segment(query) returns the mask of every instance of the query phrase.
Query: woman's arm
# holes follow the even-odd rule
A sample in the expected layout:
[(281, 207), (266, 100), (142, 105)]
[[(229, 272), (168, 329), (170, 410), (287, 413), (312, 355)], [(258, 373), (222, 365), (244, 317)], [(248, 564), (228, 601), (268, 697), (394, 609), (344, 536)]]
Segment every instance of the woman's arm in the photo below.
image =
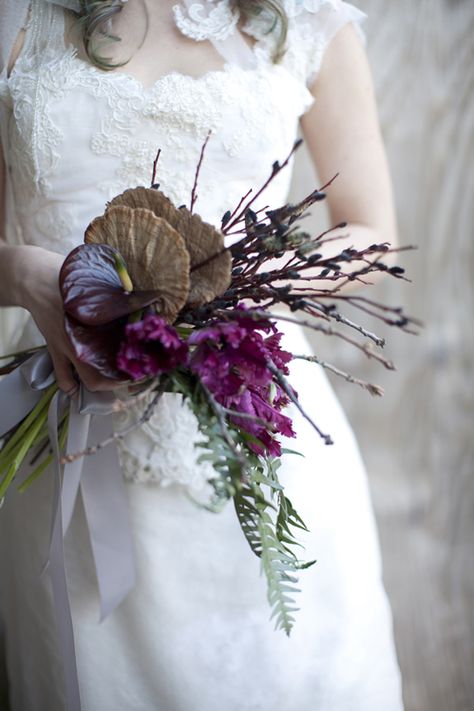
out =
[[(4, 226), (5, 222), (5, 165), (0, 145), (0, 306), (20, 306), (25, 307), (23, 300), (25, 295), (22, 286), (22, 275), (27, 276), (26, 269), (28, 262), (35, 262), (33, 253), (30, 248), (20, 247), (10, 247), (5, 244)], [(31, 255), (32, 259), (28, 259), (29, 251)]]
[(117, 383), (98, 375), (94, 369), (79, 362), (75, 357), (63, 326), (64, 317), (59, 289), (59, 273), (63, 260), (62, 256), (35, 246), (7, 246), (4, 240), (5, 210), (5, 166), (0, 145), (0, 307), (19, 306), (27, 309), (32, 315), (46, 342), (52, 358), (59, 387), (65, 392), (71, 393), (77, 389), (76, 373), (89, 390), (109, 390), (117, 387)]
[[(332, 224), (349, 223), (343, 230), (334, 231), (333, 235), (342, 234), (351, 236), (343, 242), (336, 242), (337, 248), (352, 245), (358, 250), (374, 243), (388, 242), (395, 247), (397, 243), (397, 228), (390, 176), (379, 124), (370, 69), (365, 51), (354, 28), (349, 25), (339, 31), (326, 50), (321, 69), (311, 89), (316, 99), (315, 104), (302, 118), (301, 123), (304, 136), (322, 184), (326, 183), (338, 172), (338, 177), (327, 190), (327, 200)], [(381, 273), (372, 273), (367, 279), (375, 282)], [(388, 254), (383, 261), (393, 263), (393, 259)]]
[[(6, 172), (1, 145), (0, 146), (0, 307), (19, 306), (29, 311), (45, 339), (53, 363), (58, 384), (63, 391), (70, 394), (77, 390), (77, 376), (89, 390), (109, 390), (117, 387), (117, 383), (102, 377), (92, 368), (83, 364), (75, 358), (73, 351), (64, 329), (64, 316), (59, 288), (59, 273), (63, 260), (62, 256), (33, 245), (17, 246), (7, 246), (4, 239), (5, 211), (5, 192)], [(23, 45), (25, 33), (23, 29), (16, 40), (8, 66), (8, 73), (10, 73)]]

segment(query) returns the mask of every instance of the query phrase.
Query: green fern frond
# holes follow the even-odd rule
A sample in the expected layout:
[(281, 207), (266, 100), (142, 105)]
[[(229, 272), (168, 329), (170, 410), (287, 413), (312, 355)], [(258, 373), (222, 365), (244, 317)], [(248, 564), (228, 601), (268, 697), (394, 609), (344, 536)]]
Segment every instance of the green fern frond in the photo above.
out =
[(250, 547), (256, 556), (260, 558), (262, 553), (262, 549), (259, 526), (260, 514), (255, 504), (255, 494), (253, 490), (248, 487), (245, 487), (234, 496), (234, 504), (236, 512), (241, 528)]
[(261, 555), (262, 567), (267, 580), (267, 597), (272, 610), (271, 619), (275, 618), (275, 629), (283, 629), (288, 636), (294, 624), (294, 617), (292, 613), (298, 610), (292, 597), (301, 590), (297, 587), (298, 580), (294, 573), (296, 569), (294, 556), (289, 553), (278, 539), (275, 526), (272, 519), (265, 511), (259, 518), (259, 527), (260, 541), (262, 550)]
[[(234, 495), (234, 504), (242, 530), (253, 552), (261, 559), (262, 569), (267, 581), (267, 597), (272, 611), (271, 618), (275, 620), (275, 629), (282, 629), (289, 635), (294, 623), (293, 613), (298, 609), (295, 604), (294, 596), (299, 592), (297, 571), (309, 567), (314, 561), (307, 562), (300, 561), (293, 549), (302, 545), (294, 537), (292, 529), (308, 530), (304, 522), (283, 492), (283, 488), (278, 480), (277, 471), (280, 465), (279, 460), (266, 460), (256, 457), (251, 458), (252, 466), (250, 482)], [(274, 503), (274, 495), (278, 495), (278, 507)], [(265, 491), (269, 491), (269, 498), (265, 496)]]
[(293, 597), (299, 592), (297, 571), (313, 565), (314, 561), (306, 562), (300, 561), (293, 549), (302, 546), (293, 534), (293, 530), (308, 531), (307, 527), (286, 496), (277, 475), (281, 462), (275, 458), (264, 458), (255, 454), (245, 433), (226, 419), (211, 395), (202, 384), (183, 373), (175, 377), (175, 389), (184, 395), (197, 418), (202, 440), (198, 446), (203, 450), (197, 461), (210, 462), (216, 475), (209, 482), (214, 488), (214, 498), (204, 507), (218, 512), (229, 499), (233, 498), (235, 510), (243, 533), (252, 551), (261, 561), (261, 567), (267, 582), (267, 595), (276, 629), (282, 629), (289, 635), (294, 623), (293, 613), (298, 611)]

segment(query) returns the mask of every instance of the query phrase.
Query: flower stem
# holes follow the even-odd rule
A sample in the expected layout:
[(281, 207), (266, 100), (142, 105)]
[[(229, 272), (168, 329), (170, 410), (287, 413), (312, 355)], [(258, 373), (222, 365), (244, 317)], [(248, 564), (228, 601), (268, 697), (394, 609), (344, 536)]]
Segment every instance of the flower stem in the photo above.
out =
[[(49, 403), (44, 396), (45, 403), (33, 422), (22, 438), (20, 446), (16, 449), (12, 458), (7, 460), (8, 469), (0, 485), (0, 499), (3, 498), (10, 484), (14, 478), (23, 461), (42, 429), (44, 424), (44, 420), (47, 415), (47, 406)], [(32, 412), (34, 412), (38, 406), (36, 406)], [(31, 412), (27, 419), (30, 418), (32, 413)], [(56, 385), (49, 388), (57, 387)]]
[(31, 426), (40, 418), (42, 423), (46, 422), (47, 414), (47, 409), (51, 400), (58, 388), (57, 384), (53, 383), (45, 392), (39, 401), (15, 431), (0, 451), (0, 472), (7, 466), (12, 456), (13, 451), (17, 449), (22, 440), (27, 434)]
[[(53, 454), (49, 453), (40, 463), (18, 488), (19, 493), (24, 493), (32, 483), (38, 479), (41, 475), (53, 461)], [(59, 439), (58, 438), (59, 445), (59, 449), (62, 450), (65, 444), (68, 432), (69, 419), (69, 415), (67, 415), (64, 420), (60, 428)]]

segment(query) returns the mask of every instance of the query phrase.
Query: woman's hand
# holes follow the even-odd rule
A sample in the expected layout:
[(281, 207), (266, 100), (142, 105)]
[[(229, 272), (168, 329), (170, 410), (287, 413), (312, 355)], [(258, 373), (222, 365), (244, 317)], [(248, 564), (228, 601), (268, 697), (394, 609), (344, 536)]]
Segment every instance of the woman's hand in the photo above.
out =
[(75, 356), (64, 328), (64, 315), (59, 286), (59, 273), (64, 259), (61, 255), (33, 246), (20, 247), (21, 252), (17, 254), (17, 272), (20, 283), (17, 289), (19, 304), (29, 311), (46, 341), (54, 366), (57, 381), (61, 390), (71, 396), (78, 388), (78, 381), (82, 382), (89, 391), (113, 390), (123, 384), (102, 376), (92, 367), (80, 362)]

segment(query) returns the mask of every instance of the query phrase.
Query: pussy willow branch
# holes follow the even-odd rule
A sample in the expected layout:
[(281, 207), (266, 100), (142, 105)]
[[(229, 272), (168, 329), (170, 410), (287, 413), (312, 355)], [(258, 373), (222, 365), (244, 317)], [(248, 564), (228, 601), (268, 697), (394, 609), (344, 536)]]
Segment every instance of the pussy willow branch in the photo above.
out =
[(153, 163), (152, 177), (151, 180), (151, 187), (153, 188), (157, 185), (156, 182), (156, 178), (158, 162), (161, 154), (161, 149), (158, 149), (155, 159)]
[[(251, 317), (254, 316), (258, 319), (279, 321), (283, 321), (305, 327), (311, 330), (323, 333), (325, 335), (337, 337), (352, 345), (363, 352), (368, 358), (372, 358), (378, 361), (388, 370), (396, 370), (393, 362), (387, 359), (377, 352), (371, 349), (368, 344), (364, 344), (360, 343), (346, 334), (331, 327), (319, 323), (285, 315), (281, 313), (253, 309), (246, 315)], [(229, 310), (218, 310), (214, 312), (216, 316), (224, 318), (229, 318), (232, 314), (242, 316), (242, 312), (233, 312)]]
[[(326, 243), (349, 237), (342, 235), (333, 235), (334, 230), (346, 227), (344, 222), (312, 238), (293, 223), (307, 216), (308, 207), (325, 198), (324, 190), (336, 179), (337, 174), (321, 188), (315, 190), (297, 204), (286, 204), (279, 208), (267, 211), (261, 220), (251, 206), (287, 164), (302, 141), (297, 141), (283, 163), (275, 162), (269, 177), (257, 192), (248, 191), (233, 212), (228, 212), (223, 216), (222, 231), (226, 234), (243, 234), (242, 238), (232, 245), (221, 250), (193, 268), (198, 269), (212, 261), (224, 251), (231, 251), (233, 259), (232, 283), (228, 291), (203, 310), (194, 314), (193, 323), (198, 324), (200, 318), (212, 318), (215, 308), (233, 308), (238, 301), (251, 300), (268, 308), (275, 304), (284, 304), (293, 312), (300, 311), (314, 318), (336, 321), (356, 331), (383, 348), (384, 340), (337, 310), (333, 302), (337, 293), (339, 301), (346, 301), (362, 311), (377, 317), (387, 324), (412, 333), (408, 326), (416, 321), (399, 312), (395, 319), (389, 316), (390, 310), (372, 308), (337, 292), (349, 281), (368, 282), (364, 277), (372, 272), (385, 271), (398, 278), (403, 278), (403, 268), (389, 267), (380, 261), (381, 256), (401, 249), (391, 249), (388, 243), (374, 244), (360, 250), (349, 247), (327, 257), (316, 252)], [(261, 267), (287, 253), (285, 266), (263, 271)], [(310, 290), (310, 281), (338, 282), (334, 288)], [(352, 262), (361, 262), (365, 265), (349, 272), (342, 266)], [(295, 279), (308, 284), (309, 293), (295, 286)], [(287, 282), (279, 287), (278, 282)], [(243, 222), (239, 229), (234, 229)]]
[(250, 195), (253, 191), (251, 187), (241, 199), (233, 211), (229, 211), (223, 216), (222, 221), (221, 228), (223, 229), (228, 222), (233, 218), (240, 208), (244, 202)]
[(247, 203), (237, 214), (232, 220), (228, 222), (222, 230), (224, 234), (228, 234), (229, 230), (242, 220), (247, 212), (255, 201), (265, 190), (281, 170), (287, 166), (292, 156), (302, 143), (302, 139), (297, 139), (288, 155), (281, 165), (277, 160), (273, 165), (271, 174), (269, 177), (261, 187), (250, 199)]
[(210, 129), (207, 134), (204, 142), (201, 149), (200, 155), (196, 169), (194, 181), (192, 190), (191, 194), (190, 211), (192, 213), (196, 201), (198, 197), (197, 190), (197, 186), (200, 172), (205, 152), (209, 139), (211, 135)]
[(60, 460), (61, 464), (71, 463), (83, 457), (93, 455), (107, 446), (121, 439), (128, 434), (147, 422), (151, 417), (156, 406), (163, 393), (163, 390), (158, 390), (155, 395), (138, 420), (120, 432), (115, 432), (109, 437), (94, 445), (87, 448), (81, 452), (65, 454)]
[(382, 396), (384, 393), (384, 389), (380, 386), (359, 379), (345, 372), (331, 364), (318, 358), (316, 355), (294, 355), (292, 358), (299, 359), (318, 364), (329, 371), (341, 377), (348, 382), (358, 385), (369, 392), (373, 396)]
[(358, 324), (344, 317), (335, 311), (332, 311), (328, 314), (324, 307), (312, 301), (311, 305), (303, 309), (302, 310), (309, 314), (314, 315), (313, 309), (319, 311), (326, 317), (337, 322), (341, 323), (358, 332), (362, 335), (371, 340), (379, 347), (385, 347), (385, 339), (374, 334)]
[(321, 430), (305, 411), (299, 401), (292, 388), (285, 377), (275, 365), (275, 364), (268, 360), (266, 364), (271, 373), (272, 373), (285, 393), (301, 414), (313, 428), (323, 440), (326, 445), (332, 445), (333, 441), (330, 435), (322, 432)]
[[(418, 335), (416, 331), (405, 329), (404, 327), (409, 321), (418, 326), (422, 326), (422, 322), (417, 319), (411, 318), (410, 320), (404, 315), (401, 307), (391, 307), (368, 300), (362, 297), (357, 299), (350, 297), (346, 297), (343, 302), (349, 304), (369, 315), (374, 316), (388, 325), (399, 327), (414, 335)], [(391, 313), (397, 315), (398, 319), (388, 318), (382, 315), (379, 311), (386, 313)], [(337, 299), (342, 298), (334, 292), (330, 298)], [(364, 306), (363, 303), (369, 303), (371, 308)]]

